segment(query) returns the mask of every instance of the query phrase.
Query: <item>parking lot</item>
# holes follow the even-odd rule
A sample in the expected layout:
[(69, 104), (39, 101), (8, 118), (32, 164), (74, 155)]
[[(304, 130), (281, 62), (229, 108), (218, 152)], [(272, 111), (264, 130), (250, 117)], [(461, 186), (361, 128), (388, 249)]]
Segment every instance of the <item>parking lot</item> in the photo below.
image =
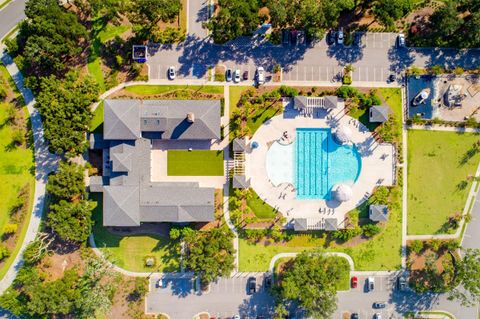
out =
[[(205, 293), (195, 292), (192, 278), (176, 278), (163, 280), (163, 287), (157, 287), (158, 277), (152, 277), (150, 280), (150, 291), (147, 295), (146, 300), (146, 313), (160, 313), (164, 312), (169, 314), (171, 318), (191, 318), (197, 313), (205, 311), (209, 313), (212, 317), (221, 318), (231, 317), (238, 313), (242, 318), (261, 316), (259, 315), (268, 316), (273, 311), (274, 301), (272, 297), (267, 293), (263, 283), (264, 273), (238, 273), (232, 278), (221, 278), (215, 283), (211, 284), (210, 291)], [(247, 294), (247, 282), (250, 277), (256, 277), (256, 292), (251, 295)]]

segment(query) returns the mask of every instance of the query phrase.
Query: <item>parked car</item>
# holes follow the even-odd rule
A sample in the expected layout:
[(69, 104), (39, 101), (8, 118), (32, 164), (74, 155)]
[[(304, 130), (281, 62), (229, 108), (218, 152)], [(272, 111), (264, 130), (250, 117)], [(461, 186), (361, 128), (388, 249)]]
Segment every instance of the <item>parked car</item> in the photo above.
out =
[(268, 275), (264, 277), (264, 287), (268, 289), (269, 288), (272, 286), (272, 276), (270, 275)]
[(406, 278), (403, 276), (399, 276), (397, 279), (397, 289), (401, 291), (403, 291), (407, 289), (407, 287), (408, 287)]
[(342, 44), (344, 43), (344, 35), (342, 27), (338, 32), (337, 35), (337, 44), (341, 45)]
[(350, 319), (359, 319), (359, 314), (357, 313), (352, 313), (350, 317)]
[(369, 291), (373, 291), (375, 287), (374, 278), (375, 277), (368, 277), (367, 280), (367, 290)]
[(249, 78), (249, 71), (244, 71), (243, 76), (243, 80), (248, 80)]
[(374, 316), (374, 319), (382, 319), (381, 314), (380, 313), (376, 313)]
[(387, 303), (382, 301), (378, 301), (373, 303), (373, 308), (378, 309), (382, 309), (387, 307)]
[(398, 47), (405, 47), (405, 38), (404, 34), (399, 34), (397, 38), (397, 43)]
[(228, 82), (232, 81), (232, 71), (231, 69), (227, 69), (225, 75), (225, 80)]
[(240, 316), (238, 315), (234, 315), (232, 319), (240, 319)]
[(161, 277), (156, 283), (156, 288), (162, 288), (164, 287), (164, 283)]
[(176, 76), (176, 71), (174, 66), (170, 66), (168, 69), (167, 75), (168, 73), (168, 77), (170, 80), (174, 80)]
[(265, 83), (265, 72), (263, 67), (258, 67), (256, 71), (256, 80), (258, 85), (261, 85)]
[(237, 69), (234, 71), (233, 80), (236, 84), (237, 83), (241, 81), (240, 71), (241, 70)]
[(248, 294), (252, 294), (256, 292), (256, 278), (254, 277), (250, 277), (247, 282), (247, 292)]
[(287, 29), (282, 29), (282, 44), (286, 46), (289, 45), (290, 41), (290, 31)]
[(329, 45), (333, 45), (335, 42), (335, 31), (331, 30), (327, 33), (326, 38), (326, 43)]
[(358, 278), (355, 276), (354, 275), (351, 279), (351, 288), (357, 288), (358, 282)]
[(388, 82), (392, 83), (393, 82), (396, 80), (396, 75), (394, 74), (390, 74), (388, 78)]

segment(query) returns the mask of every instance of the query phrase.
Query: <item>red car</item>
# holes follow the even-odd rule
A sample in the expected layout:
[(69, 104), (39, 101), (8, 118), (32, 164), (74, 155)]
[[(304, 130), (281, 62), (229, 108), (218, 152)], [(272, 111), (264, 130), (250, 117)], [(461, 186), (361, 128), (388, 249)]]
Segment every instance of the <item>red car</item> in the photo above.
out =
[(351, 279), (351, 288), (356, 288), (358, 284), (358, 278), (355, 276), (354, 275)]

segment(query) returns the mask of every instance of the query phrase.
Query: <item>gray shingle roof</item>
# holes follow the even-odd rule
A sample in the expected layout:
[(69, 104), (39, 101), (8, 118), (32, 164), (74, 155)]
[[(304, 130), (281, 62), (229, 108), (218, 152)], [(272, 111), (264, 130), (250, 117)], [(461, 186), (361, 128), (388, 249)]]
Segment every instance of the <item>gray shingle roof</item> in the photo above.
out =
[(333, 231), (337, 230), (338, 226), (338, 223), (336, 218), (326, 218), (325, 220), (325, 224), (324, 229), (327, 231)]
[(386, 205), (370, 205), (369, 208), (369, 216), (370, 220), (378, 222), (383, 221), (388, 221), (388, 206)]
[(338, 101), (338, 100), (337, 96), (312, 97), (304, 96), (295, 96), (294, 99), (294, 108), (297, 109), (301, 109), (309, 107), (321, 107), (327, 109), (332, 109), (337, 107)]
[(387, 121), (391, 112), (390, 108), (387, 106), (372, 106), (369, 111), (369, 121), (373, 123), (383, 123)]
[(104, 186), (108, 182), (105, 177), (101, 176), (90, 176), (89, 179), (89, 191), (92, 192), (103, 192), (103, 184)]
[(234, 152), (245, 152), (247, 149), (247, 143), (246, 138), (236, 138), (233, 140), (232, 147)]
[(250, 187), (250, 180), (247, 180), (245, 176), (243, 175), (234, 175), (233, 178), (232, 183), (232, 187), (234, 188), (245, 189)]
[(139, 186), (120, 185), (122, 186), (105, 186), (103, 196), (103, 224), (106, 226), (140, 226), (139, 196)]
[[(104, 108), (104, 138), (108, 140), (133, 140), (141, 137), (142, 132), (154, 133), (160, 133), (162, 139), (205, 139), (207, 140), (220, 138), (220, 101), (216, 100), (131, 100), (114, 99), (116, 100), (105, 100)], [(187, 114), (194, 114), (194, 122), (187, 121)]]
[(305, 218), (295, 218), (294, 221), (294, 231), (306, 231), (308, 230), (307, 225), (307, 219)]

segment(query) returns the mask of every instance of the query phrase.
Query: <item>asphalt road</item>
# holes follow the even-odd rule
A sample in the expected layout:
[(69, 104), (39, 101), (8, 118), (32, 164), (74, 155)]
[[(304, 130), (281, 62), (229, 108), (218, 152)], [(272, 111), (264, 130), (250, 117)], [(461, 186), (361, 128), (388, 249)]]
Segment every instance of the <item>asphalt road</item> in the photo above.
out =
[(21, 21), (26, 17), (24, 12), (25, 6), (25, 0), (14, 0), (6, 6), (0, 10), (0, 39), (2, 38)]

